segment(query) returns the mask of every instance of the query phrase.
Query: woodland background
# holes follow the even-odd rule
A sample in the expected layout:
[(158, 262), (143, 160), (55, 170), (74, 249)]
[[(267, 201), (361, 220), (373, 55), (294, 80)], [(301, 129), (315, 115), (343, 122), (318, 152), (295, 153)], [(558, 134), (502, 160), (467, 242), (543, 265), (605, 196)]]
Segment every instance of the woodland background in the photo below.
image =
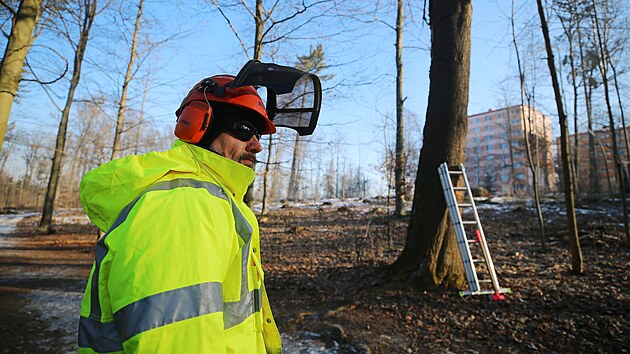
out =
[[(621, 351), (628, 339), (627, 248), (630, 242), (626, 199), (629, 149), (624, 110), (627, 104), (628, 6), (620, 0), (570, 0), (479, 3), (479, 10), (497, 13), (505, 30), (490, 47), (502, 54), (485, 53), (488, 62), (502, 61), (505, 77), (495, 81), (493, 91), (477, 92), (475, 80), (499, 70), (471, 64), (471, 43), (486, 23), (474, 24), (471, 0), (410, 2), (302, 1), (198, 1), (184, 2), (93, 0), (61, 1), (0, 1), (1, 26), (6, 46), (0, 69), (0, 170), (1, 206), (6, 213), (21, 213), (18, 231), (11, 229), (0, 243), (0, 310), (14, 322), (24, 321), (48, 298), (39, 296), (48, 288), (71, 303), (79, 296), (89, 266), (96, 229), (82, 222), (59, 219), (62, 214), (78, 210), (78, 183), (84, 172), (114, 158), (168, 147), (172, 140), (173, 111), (193, 83), (218, 71), (235, 72), (249, 57), (289, 65), (316, 73), (323, 79), (325, 108), (317, 132), (305, 140), (286, 130), (266, 140), (250, 201), (256, 208), (263, 231), (270, 233), (270, 293), (279, 299), (284, 330), (304, 338), (320, 338), (328, 347), (350, 352), (434, 351), (571, 350)], [(465, 288), (463, 268), (436, 172), (439, 163), (464, 163), (470, 98), (484, 97), (498, 107), (531, 105), (554, 118), (558, 145), (555, 160), (561, 188), (543, 195), (538, 189), (506, 199), (508, 207), (481, 215), (496, 238), (496, 261), (507, 282), (521, 291), (501, 304), (486, 305), (479, 297), (461, 301), (452, 312), (454, 289)], [(579, 187), (575, 156), (580, 144), (569, 135), (609, 130), (616, 188), (604, 192)], [(25, 338), (35, 329), (29, 323), (13, 328), (4, 323), (8, 339)], [(46, 277), (58, 269), (73, 269), (62, 283), (49, 282)], [(38, 325), (49, 330), (55, 319), (39, 314)], [(217, 61), (197, 56), (196, 48), (205, 47)], [(480, 202), (500, 203), (479, 188)], [(537, 186), (536, 163), (530, 158), (533, 182)], [(71, 252), (66, 262), (58, 261), (64, 250)], [(353, 209), (350, 200), (370, 206)], [(11, 348), (33, 348), (29, 344), (19, 343)], [(418, 62), (428, 63), (418, 74)], [(528, 149), (529, 132), (522, 135)], [(65, 321), (61, 332), (70, 333)], [(417, 93), (422, 84), (429, 90)]]

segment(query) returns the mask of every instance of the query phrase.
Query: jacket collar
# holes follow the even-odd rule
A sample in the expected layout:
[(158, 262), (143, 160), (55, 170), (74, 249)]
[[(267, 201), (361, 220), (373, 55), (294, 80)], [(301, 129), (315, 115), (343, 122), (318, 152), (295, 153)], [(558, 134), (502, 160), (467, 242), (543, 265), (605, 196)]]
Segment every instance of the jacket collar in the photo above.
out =
[(247, 189), (254, 179), (255, 173), (251, 168), (215, 153), (194, 145), (179, 140), (175, 140), (173, 147), (181, 147), (189, 150), (193, 158), (197, 163), (199, 167), (199, 174), (206, 175), (212, 180), (217, 183), (228, 192), (238, 201), (242, 201)]

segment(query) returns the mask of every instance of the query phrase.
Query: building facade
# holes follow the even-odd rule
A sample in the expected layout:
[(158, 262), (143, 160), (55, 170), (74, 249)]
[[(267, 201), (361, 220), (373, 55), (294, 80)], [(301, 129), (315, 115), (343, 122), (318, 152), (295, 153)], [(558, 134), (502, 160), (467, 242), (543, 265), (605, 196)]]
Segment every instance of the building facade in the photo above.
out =
[(483, 187), (496, 194), (509, 195), (524, 195), (533, 193), (533, 186), (532, 175), (529, 165), (525, 139), (525, 132), (529, 132), (531, 157), (533, 164), (538, 172), (540, 189), (542, 193), (556, 191), (556, 177), (553, 158), (553, 141), (550, 117), (531, 107), (518, 105), (468, 116), (468, 131), (466, 147), (466, 168), (469, 181), (472, 187)]
[[(612, 194), (618, 192), (617, 171), (615, 165), (614, 152), (612, 146), (612, 137), (610, 129), (603, 129), (591, 132), (587, 132), (579, 133), (577, 137), (577, 159), (571, 156), (571, 160), (577, 160), (577, 171), (574, 177), (577, 182), (576, 195), (589, 195)], [(625, 140), (626, 136), (630, 135), (630, 128), (626, 128), (626, 134), (624, 135), (624, 130), (620, 128), (615, 130), (618, 149), (623, 168), (622, 173), (626, 174), (626, 186), (628, 183), (628, 177), (629, 163)], [(571, 153), (575, 153), (575, 133), (569, 136), (569, 145), (573, 148)], [(557, 161), (561, 161), (560, 156), (560, 138), (556, 138), (556, 144), (559, 157)], [(562, 169), (559, 162), (558, 173), (562, 177)], [(593, 138), (589, 141), (589, 134)], [(591, 150), (594, 155), (591, 157)]]

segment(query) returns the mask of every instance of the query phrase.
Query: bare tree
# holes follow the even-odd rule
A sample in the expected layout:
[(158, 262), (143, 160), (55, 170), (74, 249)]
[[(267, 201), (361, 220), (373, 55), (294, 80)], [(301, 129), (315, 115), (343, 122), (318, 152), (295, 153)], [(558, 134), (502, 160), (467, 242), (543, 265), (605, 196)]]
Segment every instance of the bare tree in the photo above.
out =
[(577, 15), (577, 1), (571, 0), (566, 2), (558, 1), (559, 8), (566, 10), (567, 16), (565, 16), (558, 11), (557, 16), (559, 19), (568, 44), (568, 57), (562, 62), (569, 65), (570, 71), (571, 84), (573, 92), (573, 110), (574, 124), (573, 159), (573, 168), (576, 172), (574, 176), (574, 191), (576, 195), (580, 195), (579, 182), (580, 177), (578, 172), (579, 160), (578, 103), (578, 84), (577, 79), (578, 75), (576, 65), (574, 44), (575, 42), (576, 28), (580, 26), (581, 17)]
[[(531, 102), (529, 105), (528, 103), (527, 120), (525, 120), (525, 96), (526, 92), (525, 81), (525, 75), (521, 66), (520, 53), (518, 47), (514, 22), (514, 0), (512, 0), (512, 8), (511, 23), (513, 43), (516, 55), (520, 83), (521, 115), (523, 122), (523, 131), (527, 157), (530, 170), (532, 174), (532, 181), (534, 192), (534, 198), (537, 211), (537, 217), (539, 224), (539, 228), (541, 244), (541, 248), (545, 250), (545, 226), (540, 203), (538, 173), (538, 168), (539, 164), (533, 164), (532, 153), (530, 142), (530, 135), (535, 137), (538, 135), (530, 134), (535, 128), (534, 126), (535, 122), (532, 120), (531, 107)], [(535, 150), (538, 157), (538, 149)]]
[[(0, 63), (0, 149), (1, 151), (6, 133), (10, 113), (13, 101), (17, 91), (22, 75), (22, 71), (27, 54), (31, 46), (32, 42), (33, 31), (38, 20), (39, 15), (42, 2), (41, 0), (22, 0), (16, 13), (8, 7), (13, 14), (13, 24), (4, 54)], [(6, 6), (3, 1), (2, 5)]]
[[(593, 117), (592, 102), (593, 90), (598, 86), (597, 82), (593, 77), (593, 73), (600, 60), (599, 55), (591, 48), (585, 48), (587, 44), (580, 28), (578, 25), (577, 30), (580, 64), (580, 73), (582, 84), (587, 120), (587, 131), (593, 132)], [(589, 179), (588, 194), (591, 196), (598, 195), (600, 191), (599, 170), (596, 156), (595, 135), (588, 133), (588, 140), (589, 169)], [(587, 8), (577, 12), (581, 13), (589, 13), (591, 10)]]
[[(330, 74), (326, 75), (322, 75), (321, 72), (327, 68), (323, 46), (322, 44), (319, 44), (314, 48), (310, 46), (308, 55), (298, 56), (298, 60), (295, 67), (303, 71), (319, 75), (320, 80), (324, 81), (330, 79), (335, 76)], [(309, 142), (295, 133), (294, 147), (293, 151), (292, 162), (288, 186), (287, 197), (287, 201), (295, 201), (299, 199), (299, 193), (301, 181), (300, 166), (302, 159), (302, 152), (305, 143)], [(304, 100), (306, 96), (302, 94), (302, 107), (304, 104)]]
[[(76, 9), (80, 17), (78, 43), (73, 44), (74, 50), (74, 57), (73, 72), (69, 87), (65, 105), (61, 116), (52, 165), (41, 219), (38, 228), (38, 232), (43, 233), (52, 233), (52, 216), (59, 178), (61, 170), (61, 164), (65, 148), (68, 120), (73, 102), (75, 92), (80, 80), (82, 64), (90, 34), (91, 28), (97, 13), (97, 0), (81, 0)], [(68, 32), (68, 38), (72, 38)]]
[(139, 0), (137, 7), (138, 7), (135, 21), (134, 30), (132, 36), (132, 42), (129, 54), (129, 58), (125, 74), (123, 81), (122, 90), (118, 105), (118, 110), (116, 124), (116, 128), (113, 141), (111, 158), (112, 160), (118, 157), (121, 149), (120, 144), (120, 137), (123, 131), (125, 118), (125, 113), (127, 109), (127, 93), (130, 83), (134, 76), (134, 65), (137, 55), (137, 48), (138, 36), (140, 29), (144, 0)]
[(554, 57), (545, 16), (542, 0), (537, 0), (537, 5), (547, 56), (547, 61), (551, 77), (559, 119), (561, 135), (561, 151), (564, 185), (564, 189), (566, 210), (570, 249), (572, 256), (572, 270), (574, 274), (579, 274), (583, 273), (583, 259), (578, 236), (576, 219), (572, 177), (573, 177), (573, 171), (570, 158), (570, 152), (568, 146), (568, 133), (567, 118), (564, 111), (558, 78), (556, 71)]
[(608, 72), (609, 56), (607, 47), (605, 41), (602, 40), (602, 35), (600, 29), (596, 1), (592, 0), (593, 8), (593, 19), (601, 57), (600, 68), (604, 89), (606, 106), (609, 120), (609, 125), (612, 141), (613, 156), (616, 168), (616, 175), (619, 191), (621, 197), (624, 217), (624, 226), (627, 244), (630, 245), (630, 229), (628, 223), (628, 212), (625, 191), (624, 175), (618, 147), (614, 120), (611, 106), (608, 79)]
[(432, 33), (431, 48), (430, 86), (423, 145), (420, 156), (412, 212), (405, 247), (401, 255), (392, 266), (399, 278), (406, 279), (412, 286), (420, 288), (441, 285), (460, 287), (464, 283), (463, 268), (452, 226), (448, 219), (446, 206), (437, 172), (438, 166), (445, 161), (452, 166), (464, 162), (467, 127), (467, 109), (469, 93), (470, 63), (470, 36), (472, 13), (472, 4), (470, 0), (429, 1), (430, 24)]
[[(313, 38), (318, 37), (312, 32), (306, 34), (309, 26), (315, 24), (318, 19), (323, 18), (328, 13), (336, 9), (337, 2), (330, 0), (298, 1), (283, 3), (276, 1), (269, 7), (264, 6), (263, 0), (256, 0), (253, 9), (245, 2), (235, 3), (222, 3), (217, 0), (209, 0), (220, 13), (230, 27), (241, 46), (247, 58), (252, 58), (260, 61), (266, 48), (279, 45), (288, 41), (299, 33), (304, 32), (300, 39)], [(228, 15), (225, 8), (236, 7), (241, 9), (253, 19), (254, 28), (241, 32), (237, 28)], [(267, 162), (273, 160), (272, 153), (274, 149), (274, 136), (269, 135), (267, 146)], [(263, 175), (263, 196), (267, 196), (266, 190), (269, 183), (265, 180), (269, 177), (271, 166), (266, 163)], [(253, 33), (253, 57), (249, 53), (249, 49), (243, 39), (246, 33)], [(244, 199), (250, 207), (253, 202), (253, 182), (249, 187)]]
[(404, 153), (404, 109), (403, 86), (403, 80), (404, 76), (402, 55), (403, 49), (404, 0), (397, 0), (396, 35), (396, 123), (396, 153), (394, 175), (395, 173), (395, 208), (394, 215), (398, 217), (403, 216), (404, 210), (404, 203), (403, 199), (405, 182), (405, 172), (404, 170), (406, 157)]

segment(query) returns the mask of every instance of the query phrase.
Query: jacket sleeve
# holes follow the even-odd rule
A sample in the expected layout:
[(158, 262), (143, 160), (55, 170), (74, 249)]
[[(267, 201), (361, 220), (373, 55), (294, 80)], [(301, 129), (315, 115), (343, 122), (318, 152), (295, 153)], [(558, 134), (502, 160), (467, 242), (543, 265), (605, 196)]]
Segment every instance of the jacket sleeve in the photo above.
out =
[(126, 219), (108, 237), (106, 243), (111, 254), (110, 269), (101, 281), (106, 281), (111, 311), (125, 352), (144, 353), (204, 352), (209, 353), (221, 353), (226, 351), (224, 334), (223, 311), (223, 284), (230, 264), (237, 253), (239, 245), (234, 233), (234, 221), (227, 201), (208, 194), (206, 190), (198, 188), (178, 188), (173, 190), (155, 191), (145, 194), (130, 211)]

